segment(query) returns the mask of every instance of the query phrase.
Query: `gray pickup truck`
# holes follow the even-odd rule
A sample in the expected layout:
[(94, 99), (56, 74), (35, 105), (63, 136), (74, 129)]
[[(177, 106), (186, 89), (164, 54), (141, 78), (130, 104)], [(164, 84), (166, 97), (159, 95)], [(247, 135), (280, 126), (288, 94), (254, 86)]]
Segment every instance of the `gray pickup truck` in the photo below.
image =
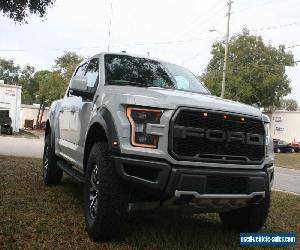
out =
[(81, 63), (74, 72), (64, 98), (56, 101), (52, 104), (46, 125), (43, 164), (43, 178), (46, 185), (60, 184), (63, 171), (84, 184), (84, 210), (86, 229), (92, 240), (107, 240), (120, 236), (123, 222), (127, 212), (137, 209), (153, 208), (166, 205), (174, 206), (191, 203), (199, 212), (217, 212), (223, 224), (240, 232), (257, 232), (263, 225), (267, 217), (270, 204), (270, 192), (274, 177), (272, 140), (269, 134), (269, 119), (256, 108), (214, 96), (203, 86), (191, 72), (180, 66), (168, 62), (121, 53), (100, 53)]

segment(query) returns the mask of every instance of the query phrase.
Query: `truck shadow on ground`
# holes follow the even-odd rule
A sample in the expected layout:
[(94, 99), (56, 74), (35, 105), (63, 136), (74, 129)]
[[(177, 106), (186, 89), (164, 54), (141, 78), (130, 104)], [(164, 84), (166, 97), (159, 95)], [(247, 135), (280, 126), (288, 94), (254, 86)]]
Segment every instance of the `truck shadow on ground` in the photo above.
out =
[[(125, 243), (134, 244), (137, 248), (142, 248), (146, 245), (151, 245), (155, 248), (166, 247), (170, 244), (176, 242), (182, 247), (193, 248), (196, 244), (199, 248), (208, 246), (209, 245), (219, 245), (230, 244), (231, 246), (236, 245), (232, 242), (236, 242), (237, 247), (239, 243), (239, 235), (235, 232), (223, 227), (217, 214), (191, 213), (189, 209), (181, 207), (175, 208), (161, 208), (149, 210), (129, 212), (125, 222), (125, 226), (123, 231), (124, 236), (118, 243)], [(83, 185), (77, 183), (69, 177), (64, 177), (62, 186), (63, 185), (66, 195), (70, 196), (83, 207)]]

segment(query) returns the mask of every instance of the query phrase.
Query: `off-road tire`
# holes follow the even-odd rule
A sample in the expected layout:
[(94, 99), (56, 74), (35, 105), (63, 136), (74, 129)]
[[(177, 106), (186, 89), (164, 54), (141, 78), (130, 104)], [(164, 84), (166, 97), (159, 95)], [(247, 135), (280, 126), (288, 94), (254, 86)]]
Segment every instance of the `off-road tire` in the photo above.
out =
[(235, 230), (239, 232), (258, 232), (265, 223), (268, 216), (269, 209), (270, 205), (270, 192), (267, 193), (263, 201), (257, 204), (253, 204), (246, 207), (234, 210), (229, 212), (225, 212), (219, 213), (220, 219), (224, 226)]
[[(101, 241), (117, 239), (122, 235), (122, 226), (128, 209), (129, 195), (127, 189), (122, 184), (117, 175), (109, 152), (107, 143), (103, 142), (100, 142), (95, 144), (92, 148), (88, 159), (86, 171), (86, 179), (84, 189), (84, 212), (86, 229), (92, 241)], [(92, 207), (92, 203), (97, 205)]]
[(57, 162), (57, 157), (55, 154), (54, 144), (51, 139), (51, 132), (50, 132), (46, 135), (45, 140), (44, 150), (43, 157), (43, 167), (42, 165), (43, 180), (45, 185), (51, 185), (60, 184), (61, 182), (63, 171), (58, 167)]

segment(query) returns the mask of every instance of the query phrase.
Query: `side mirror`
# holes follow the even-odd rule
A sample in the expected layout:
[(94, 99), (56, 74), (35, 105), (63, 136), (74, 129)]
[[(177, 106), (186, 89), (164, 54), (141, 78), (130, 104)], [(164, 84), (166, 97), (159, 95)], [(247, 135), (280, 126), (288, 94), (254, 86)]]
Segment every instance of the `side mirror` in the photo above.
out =
[(94, 93), (93, 89), (88, 87), (88, 81), (87, 77), (83, 76), (75, 76), (71, 81), (69, 90), (70, 94), (81, 97), (88, 100), (92, 100), (94, 95)]
[(74, 91), (85, 92), (87, 91), (87, 86), (88, 82), (87, 77), (83, 76), (75, 76), (71, 81), (70, 86), (70, 90)]

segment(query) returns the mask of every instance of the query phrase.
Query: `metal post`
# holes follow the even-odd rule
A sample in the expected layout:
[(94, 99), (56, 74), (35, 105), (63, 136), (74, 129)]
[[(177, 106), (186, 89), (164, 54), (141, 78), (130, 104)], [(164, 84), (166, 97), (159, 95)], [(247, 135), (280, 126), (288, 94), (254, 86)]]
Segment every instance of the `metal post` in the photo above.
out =
[(227, 65), (228, 52), (229, 34), (230, 18), (231, 10), (232, 0), (229, 0), (228, 3), (227, 23), (227, 26), (225, 40), (225, 49), (224, 62), (223, 66), (222, 83), (221, 98), (224, 98), (225, 90), (226, 77)]

